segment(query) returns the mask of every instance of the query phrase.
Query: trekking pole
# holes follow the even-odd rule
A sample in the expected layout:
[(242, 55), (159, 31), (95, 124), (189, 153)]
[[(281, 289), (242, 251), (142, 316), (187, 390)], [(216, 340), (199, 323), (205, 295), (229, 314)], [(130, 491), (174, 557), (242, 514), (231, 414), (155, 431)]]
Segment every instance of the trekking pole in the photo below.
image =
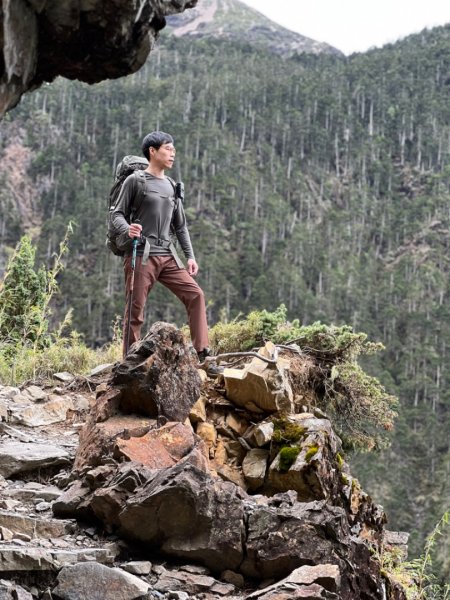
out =
[[(135, 270), (136, 263), (137, 249), (139, 242), (139, 237), (135, 237), (133, 240), (132, 250), (131, 269), (132, 269), (131, 274), (128, 297), (128, 305), (127, 328), (127, 332), (125, 350), (125, 355), (127, 355), (129, 350), (129, 346), (131, 327), (131, 314), (134, 288)], [(139, 224), (139, 219), (134, 222)]]

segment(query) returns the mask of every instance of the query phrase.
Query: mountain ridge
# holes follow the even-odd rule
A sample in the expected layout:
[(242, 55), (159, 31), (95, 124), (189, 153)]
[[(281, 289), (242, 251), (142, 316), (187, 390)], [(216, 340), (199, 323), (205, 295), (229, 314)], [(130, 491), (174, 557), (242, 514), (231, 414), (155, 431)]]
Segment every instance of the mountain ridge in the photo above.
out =
[(227, 39), (231, 41), (245, 41), (257, 47), (265, 47), (277, 54), (287, 57), (302, 53), (317, 54), (330, 54), (340, 56), (345, 56), (342, 52), (328, 44), (314, 40), (285, 28), (266, 17), (261, 13), (237, 0), (199, 0), (197, 6), (184, 13), (171, 16), (167, 18), (168, 28), (175, 37), (205, 38)]

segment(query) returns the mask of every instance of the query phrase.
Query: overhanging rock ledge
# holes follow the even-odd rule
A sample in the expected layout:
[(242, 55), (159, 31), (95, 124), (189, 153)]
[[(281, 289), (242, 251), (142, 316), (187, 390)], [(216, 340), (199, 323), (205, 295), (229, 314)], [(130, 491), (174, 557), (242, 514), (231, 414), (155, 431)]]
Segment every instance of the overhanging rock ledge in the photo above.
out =
[(138, 1), (118, 0), (10, 0), (3, 0), (0, 16), (0, 46), (1, 50), (0, 65), (0, 117), (19, 102), (22, 94), (52, 80), (59, 75), (91, 83), (95, 83), (105, 79), (116, 78), (135, 72), (143, 65), (158, 36), (158, 32), (166, 25), (165, 17), (195, 6), (198, 0), (144, 0)]

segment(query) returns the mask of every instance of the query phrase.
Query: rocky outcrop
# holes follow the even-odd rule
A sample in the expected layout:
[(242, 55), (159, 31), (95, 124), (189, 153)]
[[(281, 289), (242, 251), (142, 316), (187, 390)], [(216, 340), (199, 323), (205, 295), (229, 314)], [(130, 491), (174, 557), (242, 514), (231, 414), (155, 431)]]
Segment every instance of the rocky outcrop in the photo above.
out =
[(143, 65), (160, 31), (165, 25), (165, 16), (183, 11), (196, 5), (197, 0), (143, 0), (139, 2), (124, 2), (120, 0), (110, 0), (106, 3), (99, 0), (4, 0), (0, 14), (2, 34), (0, 38), (1, 55), (0, 66), (0, 115), (17, 103), (24, 92), (37, 87), (45, 81), (52, 81), (57, 75), (93, 83), (109, 78), (117, 78), (134, 72)]
[[(255, 358), (240, 370), (227, 368), (216, 384), (206, 378), (201, 388), (193, 359), (176, 329), (158, 322), (123, 364), (116, 366), (108, 385), (102, 387), (96, 405), (80, 435), (80, 442), (70, 486), (53, 505), (55, 516), (91, 519), (146, 552), (155, 552), (169, 558), (199, 563), (218, 576), (226, 570), (234, 581), (276, 580), (280, 583), (256, 596), (268, 599), (295, 597), (380, 600), (385, 597), (385, 584), (379, 563), (372, 554), (381, 549), (385, 515), (360, 488), (351, 475), (343, 457), (341, 443), (328, 419), (310, 412), (297, 412), (292, 382), (296, 379), (292, 369), (303, 368), (286, 350), (280, 358), (271, 343), (259, 351), (267, 360)], [(304, 397), (311, 396), (311, 390), (305, 390)], [(160, 417), (170, 414), (168, 423)]]
[(200, 396), (201, 379), (195, 367), (195, 360), (180, 331), (168, 324), (155, 323), (140, 344), (133, 347), (126, 360), (115, 367), (109, 385), (99, 393), (86, 425), (80, 433), (80, 444), (75, 462), (74, 469), (78, 471), (103, 464), (109, 459), (124, 460), (139, 460), (148, 467), (161, 466), (170, 466), (201, 442), (200, 438), (195, 437), (181, 425), (168, 427), (156, 433), (151, 431), (158, 425), (169, 421), (183, 422)]
[[(21, 389), (0, 387), (5, 406), (0, 423), (0, 451), (12, 445), (5, 478), (0, 477), (0, 561), (5, 582), (0, 582), (0, 593), (6, 598), (47, 598), (104, 600), (108, 598), (151, 598), (187, 600), (191, 597), (218, 600), (223, 597), (275, 600), (297, 598), (348, 600), (405, 600), (404, 590), (383, 572), (377, 556), (386, 547), (405, 547), (406, 535), (384, 530), (385, 516), (351, 475), (341, 445), (328, 418), (314, 407), (314, 387), (308, 374), (309, 367), (296, 351), (267, 345), (236, 374), (236, 365), (214, 381), (200, 370), (181, 333), (171, 325), (157, 322), (124, 362), (108, 369), (95, 394), (76, 391), (77, 380), (67, 374), (57, 374), (67, 388), (44, 389), (30, 385)], [(21, 406), (40, 411), (56, 395), (72, 403), (65, 420), (41, 425), (16, 419)], [(35, 461), (36, 447), (54, 452), (49, 464)], [(80, 442), (71, 468), (76, 431), (82, 419)], [(32, 481), (43, 473), (52, 484)], [(310, 397), (312, 405), (302, 405)]]

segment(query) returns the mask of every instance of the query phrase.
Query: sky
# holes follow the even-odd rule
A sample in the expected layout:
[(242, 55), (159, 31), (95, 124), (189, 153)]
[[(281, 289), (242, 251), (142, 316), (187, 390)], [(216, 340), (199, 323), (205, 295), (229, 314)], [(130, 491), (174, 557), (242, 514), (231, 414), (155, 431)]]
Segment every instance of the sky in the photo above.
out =
[(372, 47), (378, 47), (430, 27), (450, 23), (450, 0), (241, 0), (281, 25), (317, 41), (325, 42), (337, 48), (348, 55), (354, 52), (362, 52)]

